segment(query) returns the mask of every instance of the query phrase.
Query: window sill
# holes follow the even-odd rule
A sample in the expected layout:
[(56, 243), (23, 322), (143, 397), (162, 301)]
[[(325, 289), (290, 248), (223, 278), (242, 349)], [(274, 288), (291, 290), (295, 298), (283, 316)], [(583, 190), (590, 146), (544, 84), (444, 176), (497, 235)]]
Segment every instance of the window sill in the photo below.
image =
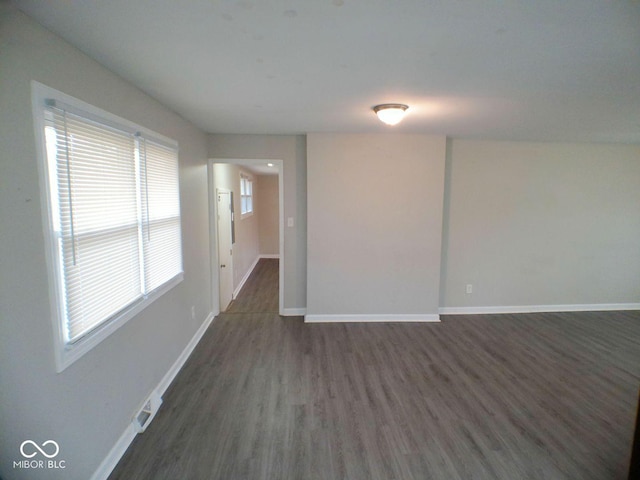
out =
[(72, 344), (65, 344), (60, 334), (56, 355), (56, 372), (60, 373), (96, 346), (159, 298), (183, 281), (184, 274), (180, 273), (170, 280), (149, 294), (140, 301), (133, 304), (96, 329), (89, 333), (84, 337)]

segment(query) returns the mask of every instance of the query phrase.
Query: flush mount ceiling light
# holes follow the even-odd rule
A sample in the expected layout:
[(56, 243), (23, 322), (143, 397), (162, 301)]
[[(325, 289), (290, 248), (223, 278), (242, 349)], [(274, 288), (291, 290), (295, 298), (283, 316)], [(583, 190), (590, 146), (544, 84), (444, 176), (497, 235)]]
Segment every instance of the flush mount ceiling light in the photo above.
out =
[(410, 108), (406, 105), (402, 104), (381, 104), (373, 107), (373, 110), (381, 121), (389, 125), (395, 125), (400, 122), (403, 118), (407, 109)]

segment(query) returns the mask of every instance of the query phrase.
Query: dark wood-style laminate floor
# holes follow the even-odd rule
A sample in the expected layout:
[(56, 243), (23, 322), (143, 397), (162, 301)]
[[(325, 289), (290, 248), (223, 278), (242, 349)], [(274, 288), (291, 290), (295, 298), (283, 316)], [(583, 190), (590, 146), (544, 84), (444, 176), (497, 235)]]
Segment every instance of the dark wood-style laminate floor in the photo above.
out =
[(279, 313), (279, 260), (262, 258), (257, 263), (252, 273), (245, 283), (237, 298), (232, 301), (225, 313)]
[(272, 313), (228, 313), (218, 316), (166, 394), (162, 408), (146, 432), (136, 438), (110, 478), (114, 479), (306, 479), (407, 479), (601, 480), (626, 478), (640, 378), (640, 312), (589, 312), (581, 313), (462, 316), (447, 316), (438, 324), (304, 324), (301, 318), (284, 318)]

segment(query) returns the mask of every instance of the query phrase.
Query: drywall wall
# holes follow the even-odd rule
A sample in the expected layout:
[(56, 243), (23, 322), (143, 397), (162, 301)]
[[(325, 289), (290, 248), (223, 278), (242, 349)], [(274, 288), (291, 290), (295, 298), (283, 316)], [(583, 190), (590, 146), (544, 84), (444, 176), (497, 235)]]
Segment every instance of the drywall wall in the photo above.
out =
[(445, 137), (392, 134), (309, 134), (307, 138), (308, 248), (307, 315), (437, 315), (438, 309), (445, 154)]
[[(584, 305), (640, 303), (640, 145), (618, 145), (527, 143), (454, 140), (449, 143), (446, 192), (441, 307)], [(466, 293), (466, 284), (473, 284), (471, 295)]]
[[(285, 314), (300, 314), (306, 305), (306, 220), (307, 216), (306, 205), (306, 138), (302, 135), (249, 135), (211, 134), (209, 138), (209, 157), (215, 159), (275, 159), (283, 161), (283, 186), (285, 227), (284, 232), (284, 295), (283, 307)], [(292, 219), (294, 226), (289, 226), (288, 219)]]
[[(8, 479), (89, 479), (130, 423), (134, 414), (172, 365), (211, 311), (207, 166), (207, 136), (193, 126), (4, 2), (0, 2), (0, 15), (0, 226), (0, 477)], [(57, 374), (55, 368), (38, 171), (31, 102), (31, 80), (37, 81), (162, 134), (179, 141), (180, 181), (185, 280), (64, 371)], [(59, 443), (60, 451), (56, 460), (65, 460), (65, 469), (14, 469), (12, 462), (23, 459), (19, 450), (20, 444), (27, 439), (40, 443), (50, 439)], [(190, 318), (192, 304), (196, 313), (195, 319)]]
[(259, 254), (259, 227), (258, 212), (256, 211), (251, 215), (243, 217), (241, 213), (240, 176), (242, 172), (253, 179), (254, 197), (258, 181), (258, 177), (239, 166), (228, 164), (214, 164), (214, 189), (222, 188), (233, 192), (235, 224), (235, 242), (232, 247), (233, 255), (233, 286), (235, 290), (249, 271)]
[(278, 175), (258, 175), (256, 194), (256, 207), (258, 215), (258, 222), (259, 250), (261, 255), (275, 255), (279, 254), (279, 213), (278, 204), (279, 200), (278, 179)]

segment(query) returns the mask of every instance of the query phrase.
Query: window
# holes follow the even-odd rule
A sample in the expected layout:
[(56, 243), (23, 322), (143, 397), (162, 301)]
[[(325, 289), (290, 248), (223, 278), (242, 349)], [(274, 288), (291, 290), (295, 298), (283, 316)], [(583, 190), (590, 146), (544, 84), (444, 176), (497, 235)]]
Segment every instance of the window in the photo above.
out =
[(178, 182), (178, 160), (176, 143), (41, 85), (34, 93), (34, 108), (37, 114), (37, 129), (43, 133), (44, 154), (42, 171), (48, 217), (49, 264), (58, 340), (58, 372), (64, 368), (182, 279), (181, 227)]
[(241, 218), (245, 216), (249, 216), (253, 211), (252, 178), (242, 172), (240, 176), (241, 202)]

